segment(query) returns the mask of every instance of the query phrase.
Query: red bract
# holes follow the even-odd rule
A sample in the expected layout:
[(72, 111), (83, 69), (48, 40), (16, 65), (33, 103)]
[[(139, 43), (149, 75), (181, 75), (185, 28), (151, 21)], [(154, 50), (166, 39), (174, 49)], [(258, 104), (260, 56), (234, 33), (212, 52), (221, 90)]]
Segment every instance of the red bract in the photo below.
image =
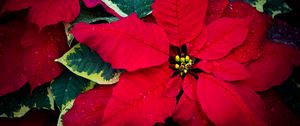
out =
[(266, 39), (265, 35), (270, 24), (270, 18), (258, 12), (254, 8), (249, 5), (245, 3), (239, 2), (233, 2), (228, 5), (223, 14), (223, 16), (230, 17), (243, 17), (251, 15), (255, 18), (251, 22), (250, 31), (244, 44), (233, 50), (226, 58), (238, 61), (239, 62), (245, 63), (246, 69), (250, 73), (250, 77), (243, 81), (235, 82), (236, 83), (245, 85), (257, 91), (263, 91), (280, 84), (290, 76), (295, 66), (300, 64), (300, 52), (297, 50), (287, 46), (283, 44), (274, 43)]
[(121, 75), (120, 80), (114, 88), (110, 87), (100, 87), (90, 91), (85, 94), (80, 95), (78, 99), (75, 100), (74, 106), (64, 117), (64, 121), (63, 121), (65, 125), (103, 125), (107, 126), (118, 125), (134, 125), (153, 126), (157, 122), (162, 122), (166, 117), (170, 116), (175, 107), (176, 101), (175, 97), (172, 98), (168, 97), (164, 97), (164, 84), (168, 79), (169, 74), (169, 70), (165, 70), (163, 66), (148, 68), (139, 70), (132, 72), (127, 72)]
[[(128, 70), (120, 77), (120, 81), (112, 90), (112, 95), (105, 105), (93, 106), (99, 110), (96, 115), (87, 117), (84, 115), (92, 115), (90, 110), (82, 116), (74, 117), (81, 121), (72, 123), (73, 117), (77, 111), (82, 111), (95, 108), (79, 107), (74, 108), (64, 117), (64, 123), (73, 125), (84, 124), (89, 124), (90, 118), (97, 119), (97, 123), (105, 125), (152, 125), (156, 122), (161, 121), (170, 115), (175, 105), (175, 97), (179, 92), (181, 87), (184, 90), (183, 95), (188, 97), (189, 102), (194, 103), (196, 108), (191, 110), (196, 110), (202, 106), (204, 111), (213, 122), (218, 125), (265, 125), (264, 118), (264, 108), (258, 96), (252, 91), (240, 86), (234, 86), (221, 80), (230, 81), (242, 80), (249, 76), (242, 64), (233, 60), (223, 59), (229, 52), (243, 43), (248, 33), (248, 27), (251, 17), (243, 18), (221, 18), (212, 22), (205, 27), (204, 20), (207, 5), (207, 1), (192, 0), (186, 1), (178, 1), (155, 1), (153, 5), (153, 13), (157, 21), (158, 25), (143, 22), (139, 20), (135, 14), (111, 24), (92, 25), (81, 23), (77, 24), (72, 31), (76, 39), (80, 42), (87, 45), (98, 52), (99, 55), (106, 61), (112, 64), (113, 68), (123, 69)], [(168, 57), (175, 59), (174, 52), (168, 53), (168, 43), (182, 48), (179, 55), (190, 56), (195, 64), (189, 72), (179, 71), (177, 67), (173, 75), (180, 73), (180, 77), (177, 76), (171, 77), (170, 69), (165, 69), (164, 65)], [(189, 120), (188, 124), (198, 125), (202, 124), (201, 118), (190, 116), (188, 117), (177, 115), (192, 108), (183, 109), (182, 106), (177, 106), (176, 111), (182, 111), (173, 114), (179, 120)], [(84, 99), (76, 99), (75, 105), (86, 101), (93, 102), (93, 97), (88, 97)], [(203, 72), (200, 74), (192, 73), (192, 69)], [(195, 59), (201, 59), (197, 65)], [(186, 63), (183, 58), (181, 65)], [(170, 67), (176, 64), (170, 62)], [(201, 115), (196, 111), (195, 116)], [(90, 92), (89, 95), (97, 95)], [(101, 99), (107, 99), (107, 97), (103, 98), (99, 97)], [(188, 56), (186, 60), (190, 61)], [(185, 48), (186, 43), (187, 51)]]
[(7, 11), (14, 11), (29, 8), (29, 11), (28, 20), (38, 25), (40, 29), (48, 25), (52, 25), (56, 24), (61, 21), (67, 22), (71, 22), (79, 15), (80, 9), (79, 0), (7, 0), (3, 8), (2, 12)]
[(85, 23), (79, 23), (73, 28), (72, 32), (78, 41), (87, 45), (98, 52), (98, 54), (102, 57), (104, 61), (111, 63), (113, 68), (121, 69), (125, 69), (129, 71), (133, 71), (139, 69), (159, 65), (167, 61), (169, 56), (168, 55), (169, 50), (168, 39), (164, 32), (161, 28), (154, 24), (149, 23), (145, 23), (138, 19), (135, 14), (124, 19), (114, 23), (108, 24), (104, 24), (92, 25)]
[(45, 83), (50, 81), (54, 78), (58, 76), (62, 70), (59, 64), (54, 62), (54, 59), (58, 58), (67, 50), (66, 37), (64, 31), (64, 26), (60, 24), (55, 25), (46, 27), (40, 31), (36, 25), (27, 22), (23, 20), (14, 20), (10, 22), (0, 25), (0, 36), (1, 40), (0, 47), (0, 58), (2, 59), (0, 63), (0, 68), (2, 72), (0, 74), (0, 80), (1, 86), (0, 96), (17, 90), (22, 87), (28, 80), (30, 84), (32, 89)]
[(252, 16), (253, 18), (251, 21), (249, 29), (249, 34), (248, 32), (247, 38), (243, 45), (238, 47), (231, 52), (227, 57), (227, 58), (238, 61), (238, 62), (243, 63), (247, 63), (255, 60), (259, 58), (263, 53), (263, 47), (266, 34), (267, 30), (271, 23), (271, 18), (267, 16), (256, 11), (257, 10), (249, 5), (250, 4), (239, 2), (233, 2), (229, 4), (228, 5), (224, 11), (223, 16), (228, 17), (243, 17)]
[(293, 48), (286, 45), (275, 43), (268, 41), (267, 41), (264, 46), (264, 51), (262, 57), (260, 58), (256, 61), (246, 66), (247, 70), (250, 74), (251, 76), (245, 80), (241, 81), (242, 82), (237, 82), (238, 84), (242, 84), (252, 88), (257, 91), (263, 91), (275, 86), (279, 85), (291, 75), (295, 66), (300, 64), (300, 52), (297, 50)]

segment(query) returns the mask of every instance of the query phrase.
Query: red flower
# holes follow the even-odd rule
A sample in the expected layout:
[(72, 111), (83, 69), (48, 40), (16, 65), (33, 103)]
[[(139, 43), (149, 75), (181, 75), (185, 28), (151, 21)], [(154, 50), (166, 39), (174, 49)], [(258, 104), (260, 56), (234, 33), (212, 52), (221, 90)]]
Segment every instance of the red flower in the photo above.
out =
[[(153, 5), (153, 13), (158, 24), (146, 23), (139, 20), (135, 14), (111, 24), (100, 24), (92, 25), (84, 23), (77, 24), (72, 31), (76, 39), (80, 42), (87, 45), (98, 52), (99, 55), (106, 61), (112, 64), (113, 68), (128, 70), (120, 76), (120, 81), (115, 87), (99, 87), (85, 94), (79, 96), (76, 100), (73, 107), (64, 117), (64, 124), (69, 125), (87, 124), (116, 125), (152, 125), (156, 122), (160, 122), (172, 114), (177, 123), (183, 124), (198, 125), (203, 124), (202, 118), (203, 114), (202, 109), (213, 122), (217, 125), (266, 125), (264, 111), (264, 106), (258, 95), (251, 90), (241, 85), (233, 85), (228, 82), (246, 79), (248, 74), (243, 66), (237, 62), (239, 60), (227, 58), (226, 55), (236, 48), (243, 44), (248, 34), (249, 23), (252, 16), (245, 18), (220, 18), (207, 25), (203, 24), (207, 6), (207, 1), (203, 0), (192, 0), (186, 1), (181, 0), (177, 1), (155, 1)], [(182, 87), (184, 93), (181, 97), (174, 113), (173, 112), (175, 105), (175, 96), (179, 96), (179, 92)], [(173, 47), (169, 53), (169, 44), (177, 46), (177, 50), (174, 55)], [(171, 69), (166, 68), (167, 63)], [(168, 56), (170, 60), (168, 64)]]
[(32, 89), (45, 83), (50, 81), (54, 78), (58, 76), (62, 70), (60, 65), (54, 62), (54, 59), (58, 58), (67, 50), (66, 37), (64, 31), (64, 26), (60, 24), (48, 26), (39, 31), (39, 29), (35, 24), (29, 23), (25, 20), (16, 18), (0, 25), (0, 60), (1, 58), (0, 67), (1, 70), (0, 75), (0, 96), (17, 90), (29, 81)]

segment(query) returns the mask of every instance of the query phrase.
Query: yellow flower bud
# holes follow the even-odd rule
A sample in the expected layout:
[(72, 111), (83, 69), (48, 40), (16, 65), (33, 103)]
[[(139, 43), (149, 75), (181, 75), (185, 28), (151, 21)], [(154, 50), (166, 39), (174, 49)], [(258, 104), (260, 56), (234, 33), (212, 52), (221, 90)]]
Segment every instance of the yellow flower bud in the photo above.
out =
[(185, 58), (183, 57), (180, 58), (181, 63), (184, 63), (185, 62)]
[(188, 62), (190, 59), (191, 58), (187, 55), (185, 58), (186, 59), (184, 60)]
[(180, 58), (179, 55), (176, 55), (175, 57), (175, 61), (178, 62), (180, 62)]
[(179, 67), (179, 64), (175, 64), (175, 69), (179, 69), (180, 65)]

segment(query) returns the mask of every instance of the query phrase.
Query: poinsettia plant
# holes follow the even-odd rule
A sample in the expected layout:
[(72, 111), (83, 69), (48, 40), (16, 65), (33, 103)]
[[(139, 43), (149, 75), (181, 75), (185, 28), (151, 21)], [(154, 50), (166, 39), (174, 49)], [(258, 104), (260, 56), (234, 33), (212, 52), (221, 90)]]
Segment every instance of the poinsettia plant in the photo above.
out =
[(267, 36), (275, 15), (286, 12), (291, 9), (287, 6), (270, 6), (269, 2), (249, 1), (203, 0), (142, 0), (131, 2), (120, 0), (109, 1), (105, 0), (46, 0), (42, 1), (30, 0), (7, 0), (0, 3), (1, 14), (0, 31), (0, 67), (2, 71), (0, 75), (0, 115), (4, 117), (20, 117), (33, 108), (54, 110), (60, 113), (56, 116), (58, 125), (135, 125), (139, 126), (170, 125), (267, 125), (273, 124), (265, 103), (258, 93), (279, 85), (289, 78), (296, 66), (300, 64), (300, 51), (286, 44), (275, 42)]

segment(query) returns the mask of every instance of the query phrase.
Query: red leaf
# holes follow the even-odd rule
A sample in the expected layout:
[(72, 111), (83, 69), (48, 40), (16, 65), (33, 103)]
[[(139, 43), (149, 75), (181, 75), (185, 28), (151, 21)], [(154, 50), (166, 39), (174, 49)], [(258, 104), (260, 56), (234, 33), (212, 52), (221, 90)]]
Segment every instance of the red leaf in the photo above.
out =
[(133, 15), (110, 24), (103, 24), (91, 25), (84, 23), (80, 23), (75, 26), (72, 32), (77, 40), (82, 43), (87, 45), (91, 48), (97, 51), (104, 61), (111, 63), (113, 68), (120, 69), (125, 69), (129, 71), (133, 71), (141, 68), (145, 68), (162, 64), (168, 60), (169, 46), (168, 39), (164, 32), (161, 28), (154, 24), (150, 23), (145, 23), (139, 20), (135, 13)]
[(174, 1), (166, 0), (155, 0), (155, 1), (152, 6), (153, 10), (153, 14), (155, 17), (157, 22), (160, 26), (164, 28), (172, 44), (179, 47), (184, 44), (189, 42), (195, 38), (199, 35), (202, 29), (203, 23), (204, 20), (207, 7), (207, 0), (178, 0)]
[(208, 24), (217, 19), (221, 17), (225, 8), (226, 8), (229, 2), (228, 0), (208, 0), (208, 6), (205, 20), (206, 24)]
[(186, 44), (189, 52), (188, 51), (189, 55), (196, 57), (197, 56), (199, 52), (198, 51), (202, 49), (207, 42), (208, 38), (208, 32), (206, 26), (204, 26), (202, 31), (201, 32), (199, 36), (198, 36), (193, 40), (189, 43)]
[(251, 126), (255, 125), (257, 126), (266, 125), (265, 118), (265, 114), (264, 104), (256, 93), (251, 90), (235, 85), (231, 85), (228, 83), (218, 80), (211, 76), (201, 74), (199, 78), (197, 90), (198, 95), (198, 99), (204, 111), (213, 122), (213, 123), (217, 125), (244, 126)]
[(0, 96), (17, 90), (23, 86), (28, 80), (26, 76), (23, 72), (22, 70), (23, 68), (21, 60), (23, 56), (24, 51), (20, 43), (22, 36), (23, 35), (25, 30), (24, 25), (26, 25), (24, 21), (18, 20), (14, 20), (2, 25), (1, 23), (0, 28), (0, 60), (1, 58), (0, 67), (0, 71), (1, 69), (0, 76)]
[(176, 77), (171, 78), (168, 82), (166, 86), (166, 96), (171, 97), (176, 97), (180, 91), (182, 87), (182, 82), (183, 84), (181, 77), (179, 76), (174, 76)]
[(252, 88), (257, 91), (263, 91), (275, 86), (279, 85), (290, 76), (295, 66), (300, 64), (300, 51), (286, 45), (275, 43), (269, 41), (265, 45), (263, 55), (262, 57), (254, 62), (249, 64), (246, 68), (250, 74), (251, 76), (247, 80), (240, 82), (239, 83), (247, 86)]
[(68, 126), (81, 125), (92, 126), (97, 125), (101, 125), (101, 120), (103, 117), (103, 113), (108, 101), (111, 98), (113, 86), (99, 86), (85, 93), (79, 95), (76, 99), (74, 103), (72, 108), (64, 115), (63, 121), (63, 125)]
[(103, 2), (102, 0), (83, 0), (83, 1), (88, 8), (92, 8), (99, 4), (103, 6), (108, 13), (109, 11), (109, 13), (114, 15), (115, 16), (119, 18), (124, 18), (121, 16), (112, 9), (109, 7), (104, 3)]
[(196, 92), (197, 84), (197, 80), (191, 75), (186, 75), (186, 77), (184, 79), (182, 87), (184, 92), (184, 94), (186, 94), (190, 99), (194, 100), (198, 99), (196, 97), (197, 93), (196, 95), (197, 90)]
[(67, 51), (68, 47), (66, 43), (67, 39), (64, 30), (64, 25), (60, 24), (55, 25), (46, 27), (40, 31), (37, 26), (29, 24), (28, 30), (23, 37), (22, 42), (24, 48), (25, 46), (25, 50), (23, 58), (21, 62), (23, 62), (23, 66), (24, 72), (29, 80), (32, 89), (45, 83), (50, 81), (61, 73), (62, 69), (60, 64), (55, 62), (54, 60), (60, 57)]
[(11, 11), (24, 9), (30, 7), (28, 18), (28, 20), (38, 25), (41, 30), (44, 26), (56, 24), (61, 21), (66, 22), (72, 22), (79, 14), (80, 9), (79, 0), (7, 0), (7, 1), (4, 7), (3, 11)]
[(200, 105), (197, 101), (189, 99), (189, 97), (184, 94), (183, 94), (180, 99), (177, 105), (173, 115), (173, 120), (177, 123), (182, 126), (209, 126), (213, 125), (212, 123), (207, 117), (201, 108)]
[(62, 24), (57, 24), (59, 25), (45, 27), (42, 31), (39, 31), (38, 27), (33, 24), (29, 23), (22, 19), (16, 19), (4, 24), (0, 26), (0, 37), (1, 41), (0, 46), (0, 56), (1, 60), (0, 64), (0, 68), (2, 71), (0, 74), (1, 91), (0, 96), (17, 90), (21, 87), (29, 80), (32, 89), (40, 85), (50, 81), (54, 78), (58, 76), (62, 70), (59, 64), (54, 62), (54, 59), (58, 58), (67, 50), (66, 37), (64, 32), (64, 28)]
[(244, 66), (235, 61), (230, 60), (226, 59), (221, 59), (223, 60), (209, 61), (202, 61), (197, 64), (198, 67), (208, 73), (212, 73), (218, 78), (226, 81), (230, 81), (241, 80), (245, 79), (250, 76)]
[(134, 72), (128, 72), (122, 74), (119, 82), (113, 90), (112, 97), (105, 108), (103, 121), (107, 126), (118, 125), (145, 126), (153, 126), (157, 122), (162, 122), (167, 117), (171, 115), (175, 108), (176, 100), (175, 96), (171, 98), (165, 96), (165, 87), (166, 83), (169, 79), (171, 73), (167, 73), (159, 67), (151, 67), (153, 68), (144, 69)]
[(228, 55), (227, 58), (243, 63), (246, 63), (257, 59), (262, 55), (263, 49), (264, 39), (266, 35), (267, 30), (271, 23), (271, 18), (266, 15), (264, 15), (256, 10), (256, 9), (250, 6), (249, 4), (241, 2), (231, 2), (225, 10), (224, 12), (224, 16), (227, 17), (239, 17), (244, 18), (248, 16), (249, 16), (253, 17), (251, 21), (250, 22), (249, 31), (246, 39), (244, 43), (231, 51)]
[(230, 18), (221, 18), (211, 23), (207, 26), (208, 34), (208, 41), (205, 46), (201, 49), (198, 50), (198, 54), (196, 56), (201, 59), (208, 59), (210, 60), (217, 59), (221, 58), (225, 56), (234, 48), (242, 44), (246, 38), (248, 31), (249, 18), (242, 19)]
[(175, 108), (176, 100), (175, 96), (172, 98), (164, 96), (165, 89), (165, 85), (169, 77), (169, 73), (165, 73), (165, 71), (160, 67), (154, 67), (140, 70), (133, 72), (126, 72), (121, 75), (120, 80), (116, 86), (112, 89), (102, 88), (97, 88), (79, 96), (75, 102), (75, 106), (65, 115), (64, 120), (65, 125), (97, 125), (112, 126), (116, 125), (145, 126), (153, 126), (157, 122), (162, 122), (166, 117), (170, 116)]

